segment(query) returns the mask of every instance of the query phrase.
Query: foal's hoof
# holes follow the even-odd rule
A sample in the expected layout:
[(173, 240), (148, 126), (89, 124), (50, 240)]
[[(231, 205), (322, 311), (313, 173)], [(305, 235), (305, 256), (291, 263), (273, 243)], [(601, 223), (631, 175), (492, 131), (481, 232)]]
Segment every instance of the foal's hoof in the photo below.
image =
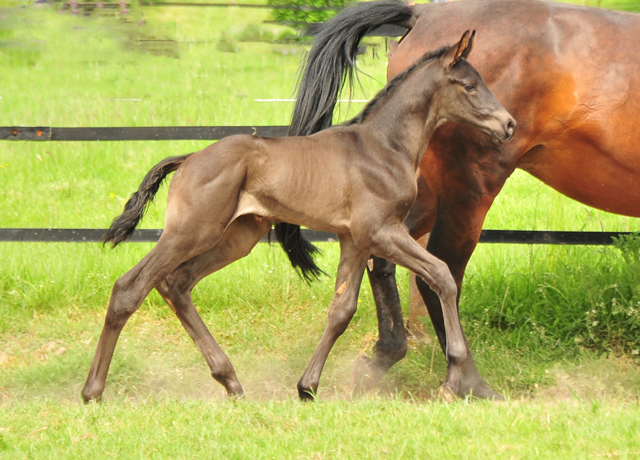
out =
[(91, 403), (97, 403), (101, 402), (101, 397), (95, 397), (85, 396), (83, 393), (82, 398), (83, 402), (86, 406), (87, 405)]
[(470, 378), (464, 378), (460, 384), (460, 396), (463, 397), (470, 396), (474, 398), (490, 400), (490, 401), (499, 402), (506, 400), (501, 394), (497, 393), (490, 388), (479, 375), (477, 375)]
[(82, 390), (81, 395), (84, 404), (88, 404), (92, 402), (101, 402), (102, 398), (102, 391), (93, 391), (89, 388), (86, 387)]
[(240, 399), (244, 397), (244, 392), (242, 387), (239, 382), (231, 382), (233, 383), (229, 383), (224, 387), (227, 391), (227, 396), (231, 399)]
[(487, 387), (487, 391), (482, 392), (477, 395), (476, 395), (475, 391), (470, 393), (471, 396), (481, 398), (479, 399), (484, 399), (497, 403), (505, 402), (506, 400), (504, 396), (500, 394), (495, 392)]
[(315, 402), (316, 398), (316, 391), (315, 391), (311, 388), (304, 388), (300, 386), (298, 386), (298, 391), (299, 397), (302, 402)]
[(458, 397), (449, 386), (445, 385), (442, 385), (439, 389), (439, 398), (443, 401), (447, 403), (452, 403), (458, 399)]
[(241, 388), (239, 392), (227, 392), (227, 397), (232, 400), (234, 401), (244, 399), (244, 393), (242, 389)]

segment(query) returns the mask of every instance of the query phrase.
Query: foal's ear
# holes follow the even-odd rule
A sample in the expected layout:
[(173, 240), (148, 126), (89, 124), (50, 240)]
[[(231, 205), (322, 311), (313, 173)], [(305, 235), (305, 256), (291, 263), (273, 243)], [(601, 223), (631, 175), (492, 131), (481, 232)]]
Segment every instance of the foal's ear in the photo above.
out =
[(441, 58), (442, 62), (445, 67), (452, 67), (462, 58), (467, 58), (473, 48), (476, 32), (475, 30), (471, 32), (467, 29), (462, 36), (459, 42), (450, 47), (450, 48)]

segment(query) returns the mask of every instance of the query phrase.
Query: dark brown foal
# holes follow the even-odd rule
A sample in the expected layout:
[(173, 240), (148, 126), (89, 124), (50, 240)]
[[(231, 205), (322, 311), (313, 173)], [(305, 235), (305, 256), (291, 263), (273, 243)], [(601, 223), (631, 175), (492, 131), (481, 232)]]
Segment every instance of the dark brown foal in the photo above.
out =
[(446, 265), (415, 243), (402, 224), (416, 197), (416, 171), (434, 129), (448, 121), (462, 122), (491, 136), (497, 143), (512, 139), (516, 123), (487, 89), (481, 77), (466, 60), (475, 37), (467, 31), (456, 45), (430, 52), (390, 83), (352, 122), (306, 137), (267, 139), (250, 136), (232, 136), (191, 155), (166, 159), (152, 169), (126, 205), (124, 213), (115, 220), (104, 240), (117, 244), (129, 237), (166, 174), (176, 171), (170, 185), (164, 231), (154, 250), (115, 283), (102, 333), (82, 396), (85, 401), (101, 398), (116, 341), (127, 319), (136, 311), (151, 289), (156, 288), (170, 305), (209, 363), (212, 375), (232, 395), (242, 395), (242, 387), (228, 358), (207, 330), (194, 307), (190, 294), (193, 287), (205, 276), (248, 254), (275, 222), (286, 221), (339, 235), (341, 253), (333, 300), (329, 307), (327, 327), (306, 371), (297, 385), (301, 399), (313, 398), (318, 387), (321, 371), (332, 346), (348, 325), (356, 309), (359, 288), (370, 253), (411, 269), (426, 281), (441, 298), (448, 340), (447, 349), (449, 372), (442, 391), (447, 395), (457, 393), (461, 371), (466, 359), (466, 348), (456, 309), (457, 288)]

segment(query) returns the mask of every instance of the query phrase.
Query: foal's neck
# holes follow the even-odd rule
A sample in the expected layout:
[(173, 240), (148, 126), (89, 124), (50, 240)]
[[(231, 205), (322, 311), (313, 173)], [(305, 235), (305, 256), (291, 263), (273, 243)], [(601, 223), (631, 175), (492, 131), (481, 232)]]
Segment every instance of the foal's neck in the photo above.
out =
[[(428, 69), (418, 69), (413, 75), (375, 104), (361, 124), (367, 131), (380, 139), (380, 144), (405, 157), (417, 168), (425, 152), (432, 134), (441, 122), (439, 118), (434, 96), (438, 88), (438, 84), (433, 72)], [(436, 61), (425, 65), (439, 65)]]

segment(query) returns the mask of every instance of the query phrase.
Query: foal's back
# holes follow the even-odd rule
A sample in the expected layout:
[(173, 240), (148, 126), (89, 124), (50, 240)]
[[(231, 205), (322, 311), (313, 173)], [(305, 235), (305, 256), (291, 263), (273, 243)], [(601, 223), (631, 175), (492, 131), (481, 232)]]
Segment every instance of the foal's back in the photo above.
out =
[(264, 138), (246, 135), (230, 136), (192, 155), (178, 170), (172, 180), (168, 199), (167, 222), (173, 214), (172, 208), (176, 208), (175, 213), (182, 212), (187, 205), (197, 213), (208, 215), (223, 208), (231, 206), (236, 208), (233, 212), (227, 211), (226, 218), (232, 220), (240, 215), (255, 214), (274, 221), (286, 221), (322, 230), (338, 233), (348, 233), (350, 204), (353, 198), (353, 184), (359, 175), (360, 164), (365, 157), (358, 127), (336, 127), (308, 137)]

